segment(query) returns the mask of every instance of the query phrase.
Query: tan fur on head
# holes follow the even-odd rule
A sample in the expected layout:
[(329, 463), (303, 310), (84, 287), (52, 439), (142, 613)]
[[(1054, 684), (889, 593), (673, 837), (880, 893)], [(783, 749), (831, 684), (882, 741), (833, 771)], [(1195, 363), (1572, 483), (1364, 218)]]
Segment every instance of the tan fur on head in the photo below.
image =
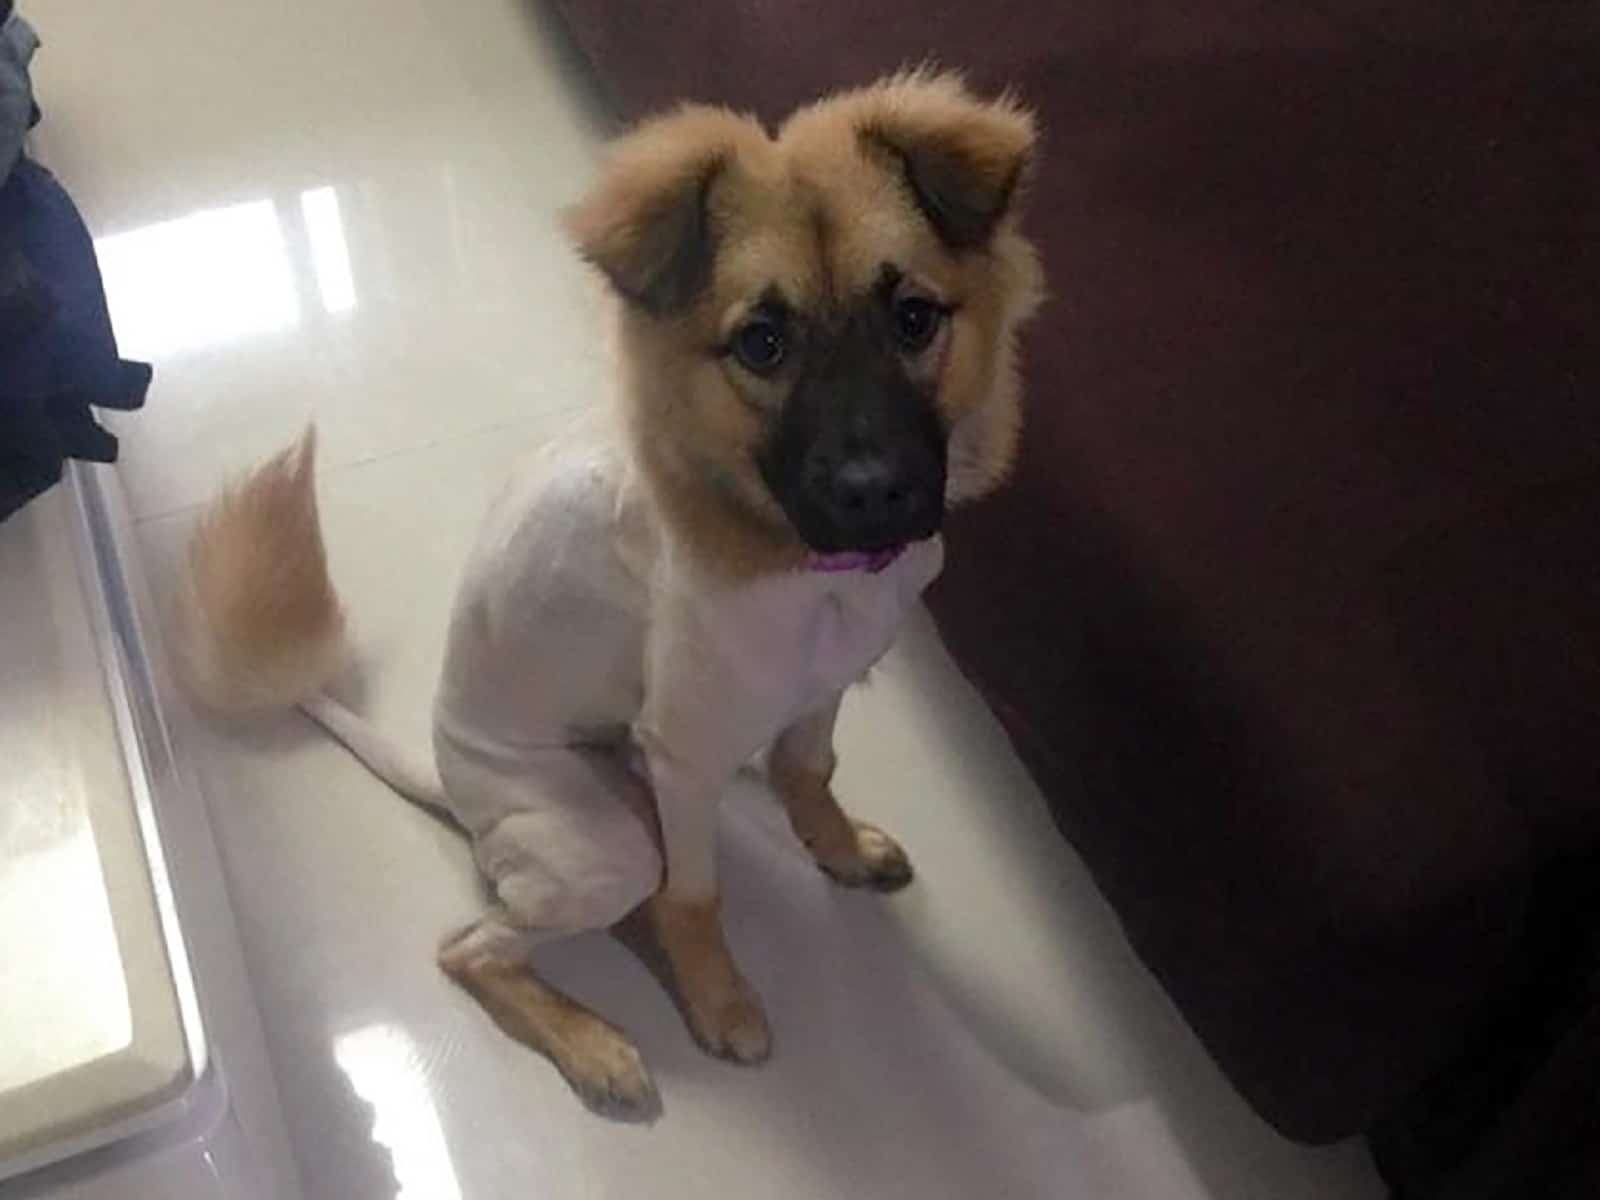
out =
[(948, 438), (947, 502), (959, 503), (997, 487), (1011, 467), (1021, 420), (1015, 333), (1041, 300), (1042, 276), (1036, 253), (1018, 229), (1018, 211), (1036, 136), (1032, 117), (1012, 97), (980, 100), (955, 75), (913, 70), (801, 109), (772, 136), (753, 118), (693, 105), (645, 123), (618, 143), (597, 185), (568, 217), (568, 229), (582, 254), (603, 272), (620, 300), (622, 395), (635, 458), (660, 510), (684, 542), (711, 564), (737, 575), (791, 567), (807, 553), (754, 462), (785, 399), (785, 381), (742, 374), (722, 351), (739, 320), (773, 289), (805, 320), (823, 324), (880, 285), (886, 264), (955, 313), (934, 352), (912, 369), (931, 386)]
[[(1031, 113), (1009, 92), (990, 102), (975, 98), (958, 74), (921, 68), (902, 72), (876, 84), (822, 100), (790, 117), (780, 135), (800, 155), (816, 160), (815, 171), (848, 180), (852, 175), (841, 151), (840, 126), (864, 132), (866, 144), (884, 149), (893, 173), (918, 179), (922, 188), (945, 192), (975, 215), (976, 226), (956, 231), (973, 245), (950, 262), (929, 264), (928, 271), (957, 280), (956, 290), (970, 298), (964, 309), (969, 317), (947, 362), (940, 399), (950, 423), (948, 501), (952, 506), (983, 496), (1003, 483), (1013, 466), (1022, 418), (1016, 334), (1044, 299), (1044, 278), (1037, 252), (1017, 227), (1039, 131)], [(879, 199), (875, 185), (847, 197), (850, 209), (869, 211)], [(851, 248), (865, 262), (873, 257), (874, 232), (856, 239)], [(930, 254), (924, 237), (917, 256)]]
[(291, 706), (317, 693), (341, 667), (345, 656), (345, 616), (330, 580), (319, 522), (314, 480), (315, 430), (309, 428), (295, 444), (225, 491), (199, 520), (188, 546), (187, 575), (180, 586), (177, 617), (179, 667), (184, 681), (202, 703), (223, 710), (256, 710)]

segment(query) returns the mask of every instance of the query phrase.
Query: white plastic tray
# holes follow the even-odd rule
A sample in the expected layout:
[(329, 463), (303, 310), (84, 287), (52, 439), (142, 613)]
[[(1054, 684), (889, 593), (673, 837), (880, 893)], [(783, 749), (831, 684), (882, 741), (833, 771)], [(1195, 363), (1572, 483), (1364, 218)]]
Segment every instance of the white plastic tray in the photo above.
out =
[(0, 1178), (157, 1124), (197, 1076), (198, 1035), (181, 947), (176, 945), (170, 902), (142, 775), (129, 769), (137, 757), (124, 697), (118, 695), (102, 652), (107, 619), (103, 600), (91, 581), (75, 489), (58, 487), (0, 525)]

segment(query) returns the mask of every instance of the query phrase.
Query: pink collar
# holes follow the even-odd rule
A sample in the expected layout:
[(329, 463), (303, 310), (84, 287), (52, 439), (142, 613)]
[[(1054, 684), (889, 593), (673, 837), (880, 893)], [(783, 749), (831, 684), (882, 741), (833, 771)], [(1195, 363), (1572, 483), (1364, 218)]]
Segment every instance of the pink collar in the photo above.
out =
[(906, 549), (903, 544), (876, 551), (848, 551), (824, 554), (814, 553), (807, 560), (807, 569), (811, 571), (833, 573), (863, 570), (873, 574), (880, 573), (893, 563)]

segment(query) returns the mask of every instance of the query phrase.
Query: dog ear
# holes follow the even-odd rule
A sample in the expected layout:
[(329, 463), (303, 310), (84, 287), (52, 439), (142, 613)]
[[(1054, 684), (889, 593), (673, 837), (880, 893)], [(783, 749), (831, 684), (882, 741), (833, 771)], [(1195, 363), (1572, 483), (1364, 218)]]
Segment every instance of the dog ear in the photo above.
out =
[(710, 282), (715, 257), (717, 233), (710, 204), (713, 187), (751, 134), (765, 140), (759, 124), (721, 109), (687, 105), (673, 113), (644, 123), (614, 145), (609, 161), (587, 196), (565, 215), (565, 227), (581, 254), (602, 271), (621, 298), (658, 317), (687, 308)]
[(898, 76), (869, 93), (868, 115), (859, 128), (863, 140), (892, 157), (914, 201), (944, 243), (954, 250), (973, 249), (987, 242), (1016, 201), (1030, 163), (1037, 136), (1033, 116), (1008, 94), (988, 103), (973, 96), (955, 75), (918, 72)]

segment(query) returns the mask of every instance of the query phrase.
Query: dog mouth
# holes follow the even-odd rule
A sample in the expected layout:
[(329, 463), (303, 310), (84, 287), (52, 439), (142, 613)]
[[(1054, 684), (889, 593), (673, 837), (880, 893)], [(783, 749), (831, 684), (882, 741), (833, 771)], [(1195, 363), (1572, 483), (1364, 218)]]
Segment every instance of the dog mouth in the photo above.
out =
[(880, 549), (869, 551), (857, 550), (853, 551), (813, 552), (807, 560), (806, 569), (813, 572), (828, 573), (842, 573), (861, 571), (877, 575), (894, 563), (908, 549), (909, 543), (900, 543)]

